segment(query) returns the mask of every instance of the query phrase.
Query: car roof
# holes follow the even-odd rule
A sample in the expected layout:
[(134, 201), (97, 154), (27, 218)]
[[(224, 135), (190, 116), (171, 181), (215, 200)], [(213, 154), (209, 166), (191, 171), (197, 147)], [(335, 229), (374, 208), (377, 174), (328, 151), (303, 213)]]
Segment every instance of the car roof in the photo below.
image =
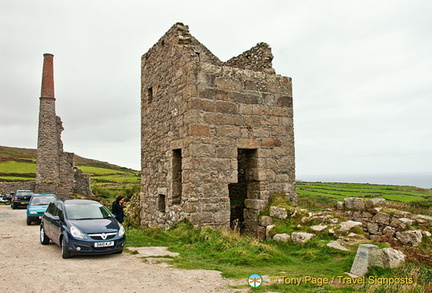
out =
[(55, 196), (56, 198), (56, 195), (54, 194), (33, 194), (33, 197), (46, 196)]
[(93, 200), (77, 199), (72, 199), (70, 200), (65, 200), (63, 201), (65, 205), (72, 204), (100, 204), (100, 205), (102, 204), (98, 202)]

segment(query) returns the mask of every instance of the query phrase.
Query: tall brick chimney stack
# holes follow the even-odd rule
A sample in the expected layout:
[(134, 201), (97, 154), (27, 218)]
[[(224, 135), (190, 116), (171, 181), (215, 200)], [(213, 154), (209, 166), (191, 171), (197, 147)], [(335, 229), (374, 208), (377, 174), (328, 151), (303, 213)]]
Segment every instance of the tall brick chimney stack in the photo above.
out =
[(54, 90), (53, 65), (53, 54), (44, 54), (42, 80), (39, 115), (38, 144), (37, 153), (36, 192), (41, 192), (45, 193), (50, 192), (54, 192), (58, 183), (60, 182), (59, 167), (59, 156), (62, 151), (62, 147), (60, 139), (60, 135), (62, 128), (60, 118), (56, 116)]
[(64, 152), (61, 137), (61, 133), (63, 129), (61, 118), (56, 115), (54, 87), (53, 64), (54, 54), (44, 53), (42, 80), (40, 101), (38, 139), (37, 153), (36, 172), (35, 193), (55, 193), (59, 199), (68, 199), (75, 193), (87, 196), (92, 196), (89, 180), (89, 175), (85, 174), (73, 165), (73, 153)]
[(41, 93), (41, 97), (48, 98), (54, 98), (54, 84), (53, 65), (53, 61), (54, 55), (49, 53), (45, 53), (44, 56), (43, 70), (42, 81)]

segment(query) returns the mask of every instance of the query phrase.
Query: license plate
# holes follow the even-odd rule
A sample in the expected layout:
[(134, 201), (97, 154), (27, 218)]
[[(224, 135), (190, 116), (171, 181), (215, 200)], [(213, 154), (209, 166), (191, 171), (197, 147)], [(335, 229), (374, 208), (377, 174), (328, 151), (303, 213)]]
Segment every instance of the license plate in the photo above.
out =
[(114, 241), (109, 241), (107, 242), (97, 242), (95, 243), (95, 247), (107, 247), (114, 246)]
[(25, 202), (21, 202), (22, 205), (28, 204)]

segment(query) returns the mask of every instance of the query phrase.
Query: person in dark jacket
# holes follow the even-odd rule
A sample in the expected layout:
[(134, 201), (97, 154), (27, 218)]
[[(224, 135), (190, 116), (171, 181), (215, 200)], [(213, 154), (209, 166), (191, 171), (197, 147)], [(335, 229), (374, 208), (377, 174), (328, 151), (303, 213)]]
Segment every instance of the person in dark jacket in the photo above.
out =
[(124, 204), (124, 197), (122, 196), (118, 196), (114, 202), (112, 204), (112, 212), (116, 219), (121, 223), (123, 223), (125, 214), (124, 213), (123, 208), (124, 210), (123, 202)]

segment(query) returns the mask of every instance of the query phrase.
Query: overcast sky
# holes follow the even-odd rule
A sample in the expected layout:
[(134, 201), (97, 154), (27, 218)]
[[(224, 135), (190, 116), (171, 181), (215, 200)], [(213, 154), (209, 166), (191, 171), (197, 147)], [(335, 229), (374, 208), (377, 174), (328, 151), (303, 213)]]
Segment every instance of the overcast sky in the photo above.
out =
[(271, 46), (274, 57), (273, 66), (278, 74), (293, 78), (297, 178), (315, 174), (331, 174), (432, 172), (432, 1), (365, 0), (279, 1), (249, 0), (183, 1), (103, 0), (0, 0), (0, 145), (35, 148), (37, 144), (37, 125), (43, 58), (44, 53), (54, 53), (56, 108), (65, 129), (62, 135), (65, 151), (140, 170), (140, 59), (176, 21), (189, 25), (191, 34), (224, 62), (260, 42), (266, 42)]

